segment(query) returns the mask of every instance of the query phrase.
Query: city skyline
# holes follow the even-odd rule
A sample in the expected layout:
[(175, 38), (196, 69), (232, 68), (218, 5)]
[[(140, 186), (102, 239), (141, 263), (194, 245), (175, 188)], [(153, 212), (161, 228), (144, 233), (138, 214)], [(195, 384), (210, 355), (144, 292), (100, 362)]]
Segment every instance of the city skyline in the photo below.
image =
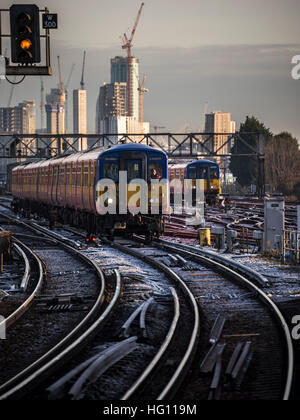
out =
[[(300, 140), (300, 123), (298, 118), (300, 103), (300, 82), (291, 79), (292, 57), (300, 53), (299, 34), (299, 25), (294, 25), (299, 7), (299, 2), (288, 0), (284, 6), (276, 0), (268, 1), (259, 6), (257, 0), (251, 3), (248, 14), (244, 16), (244, 30), (241, 26), (241, 14), (246, 3), (242, 0), (239, 5), (236, 1), (226, 2), (228, 9), (222, 19), (218, 15), (224, 11), (224, 2), (213, 0), (210, 6), (201, 6), (192, 0), (187, 8), (175, 0), (169, 14), (165, 34), (162, 38), (162, 22), (166, 15), (168, 0), (161, 7), (156, 0), (146, 1), (134, 42), (133, 55), (140, 60), (140, 75), (146, 74), (150, 93), (145, 98), (145, 120), (154, 125), (166, 126), (166, 131), (202, 131), (204, 124), (204, 110), (208, 102), (207, 111), (221, 110), (232, 114), (238, 128), (247, 115), (254, 115), (275, 133), (287, 130)], [(101, 85), (110, 79), (110, 59), (123, 53), (119, 36), (133, 25), (140, 1), (131, 2), (126, 11), (115, 9), (113, 14), (112, 6), (105, 4), (97, 9), (95, 1), (89, 1), (90, 10), (86, 10), (82, 25), (87, 26), (86, 17), (92, 18), (90, 37), (83, 31), (82, 41), (78, 40), (79, 34), (70, 27), (70, 17), (77, 17), (80, 10), (70, 12), (68, 0), (63, 5), (54, 0), (47, 3), (51, 11), (59, 13), (59, 29), (52, 32), (52, 54), (53, 76), (44, 80), (46, 93), (58, 84), (56, 55), (60, 54), (63, 58), (62, 64), (63, 78), (67, 80), (73, 61), (76, 67), (68, 90), (79, 89), (83, 48), (87, 50), (86, 76), (88, 131), (93, 133), (95, 126), (95, 111), (98, 91)], [(28, 77), (23, 83), (15, 88), (12, 103), (14, 105), (24, 100), (34, 100), (37, 105), (37, 121), (39, 121), (39, 110), (40, 82), (39, 78)], [(93, 9), (107, 13), (102, 26), (98, 28), (99, 33), (98, 42), (94, 42)], [(5, 82), (1, 82), (0, 106), (7, 106), (11, 87)], [(216, 24), (213, 31), (203, 31), (209, 22)], [(150, 38), (149, 29), (152, 21), (156, 29)], [(186, 30), (181, 26), (177, 27), (178, 35), (173, 32), (180, 19)], [(72, 115), (69, 115), (69, 127), (72, 127)], [(12, 2), (4, 1), (4, 6), (9, 6)], [(110, 19), (115, 19), (114, 24), (109, 26)], [(116, 0), (111, 4), (120, 5), (120, 1)], [(233, 28), (238, 36), (233, 37)], [(198, 18), (199, 27), (194, 25)], [(228, 24), (235, 22), (234, 28)], [(64, 10), (68, 10), (68, 14), (63, 14)], [(280, 20), (281, 25), (276, 27)]]

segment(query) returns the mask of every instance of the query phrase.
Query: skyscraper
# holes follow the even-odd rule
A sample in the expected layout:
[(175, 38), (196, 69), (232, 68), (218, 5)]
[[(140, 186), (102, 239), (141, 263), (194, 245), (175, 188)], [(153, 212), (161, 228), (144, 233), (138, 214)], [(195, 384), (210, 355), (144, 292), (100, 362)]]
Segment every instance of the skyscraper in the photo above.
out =
[[(35, 101), (23, 101), (23, 102), (14, 107), (8, 107), (0, 108), (0, 133), (29, 134), (35, 134), (36, 119), (35, 106)], [(16, 155), (20, 154), (28, 156), (36, 152), (36, 144), (28, 135), (28, 138), (22, 138), (18, 145), (13, 145), (8, 142), (8, 147), (13, 147)], [(0, 174), (6, 174), (7, 161), (6, 159), (0, 159)], [(11, 139), (8, 137), (7, 142)], [(13, 161), (9, 162), (13, 164)]]
[(0, 108), (0, 132), (9, 132), (23, 134), (30, 134), (35, 133), (35, 105), (34, 101), (23, 101), (23, 102), (14, 107), (8, 107)]
[(60, 95), (59, 89), (51, 89), (50, 94), (46, 95), (46, 104), (45, 108), (47, 117), (47, 133), (54, 134), (65, 134), (64, 107), (64, 94)]
[[(87, 134), (87, 90), (77, 89), (73, 91), (73, 132), (77, 134)], [(80, 151), (87, 149), (87, 138), (81, 138), (78, 143), (77, 148)]]
[(205, 133), (221, 133), (217, 135), (214, 135), (210, 146), (212, 151), (213, 149), (216, 153), (217, 151), (220, 155), (229, 153), (230, 149), (229, 144), (225, 145), (228, 140), (228, 135), (222, 135), (222, 133), (226, 133), (226, 134), (235, 132), (235, 122), (231, 120), (231, 113), (225, 113), (220, 111), (216, 111), (206, 115), (205, 128)]
[[(108, 120), (110, 120), (113, 118), (127, 117), (127, 83), (123, 82), (119, 83), (115, 82), (115, 83), (105, 84), (100, 87), (99, 95), (97, 103), (96, 116), (96, 133), (104, 133), (111, 134), (116, 132), (109, 130), (116, 125)], [(122, 125), (118, 125), (115, 127), (124, 127), (123, 122)]]
[(127, 83), (128, 64), (128, 60), (127, 57), (116, 56), (116, 57), (111, 59), (111, 83)]
[[(130, 105), (127, 102), (127, 108), (128, 110), (127, 115), (137, 119), (139, 119), (139, 101), (138, 88), (139, 66), (139, 61), (136, 57), (131, 57), (130, 71), (131, 79), (130, 77), (131, 101)], [(123, 57), (117, 56), (111, 60), (111, 83), (127, 83), (128, 79), (128, 57)], [(127, 92), (127, 99), (129, 96)]]
[[(59, 89), (51, 89), (50, 94), (46, 95), (46, 103), (45, 107), (47, 120), (47, 126), (46, 131), (50, 134), (65, 134), (65, 109), (64, 111), (65, 94), (63, 93), (61, 94)], [(52, 148), (55, 147), (58, 151), (62, 152), (64, 149), (64, 143), (57, 139), (56, 146), (51, 141)]]

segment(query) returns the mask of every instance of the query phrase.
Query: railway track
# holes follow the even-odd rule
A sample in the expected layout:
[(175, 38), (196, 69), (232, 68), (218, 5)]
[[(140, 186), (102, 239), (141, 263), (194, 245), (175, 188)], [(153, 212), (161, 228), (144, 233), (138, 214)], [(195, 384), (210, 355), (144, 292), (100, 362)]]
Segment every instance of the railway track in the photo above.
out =
[[(227, 399), (290, 399), (294, 369), (294, 356), (288, 327), (282, 315), (276, 306), (261, 289), (265, 285), (259, 282), (254, 285), (254, 279), (249, 280), (234, 267), (215, 261), (209, 256), (189, 247), (179, 246), (161, 241), (150, 246), (145, 246), (139, 241), (123, 239), (106, 245), (153, 266), (172, 281), (173, 286), (167, 285), (171, 293), (168, 298), (169, 322), (159, 346), (148, 357), (148, 363), (140, 369), (140, 373), (135, 372), (130, 385), (125, 380), (122, 392), (117, 395), (119, 399), (168, 399), (176, 397), (190, 399), (222, 398)], [(243, 370), (252, 357), (252, 374), (246, 375), (241, 389), (220, 374), (220, 363), (228, 367), (235, 352), (240, 345), (245, 346), (246, 357), (242, 365)], [(118, 360), (101, 378), (102, 385), (110, 381), (112, 376), (117, 384), (121, 370), (130, 371), (129, 363), (133, 363), (129, 356), (122, 358), (124, 365)], [(221, 311), (225, 318), (225, 323), (213, 347), (209, 346), (210, 332)], [(86, 394), (86, 398), (99, 398), (99, 382), (96, 382), (95, 387)], [(185, 324), (190, 326), (183, 339), (177, 331), (183, 332)], [(73, 230), (74, 236), (71, 246), (75, 246), (79, 233)], [(131, 345), (137, 341), (134, 334), (125, 345)], [(218, 352), (213, 355), (209, 352), (215, 348), (223, 349), (220, 356)], [(100, 396), (117, 396), (105, 390)], [(86, 252), (97, 254), (97, 248)], [(140, 344), (139, 351), (147, 349)], [(182, 347), (182, 340), (189, 344)], [(63, 228), (61, 236), (67, 236)], [(163, 385), (161, 377), (166, 378)], [(59, 379), (47, 388), (55, 385)], [(185, 300), (188, 295), (189, 303)]]
[[(185, 343), (182, 343), (183, 349), (179, 349), (180, 345), (178, 336), (177, 339), (177, 346), (174, 348), (173, 340), (178, 331), (179, 326), (183, 327), (185, 323), (190, 324), (190, 314), (182, 292), (177, 293), (174, 288), (170, 288), (173, 298), (173, 314), (170, 326), (158, 350), (151, 359), (149, 364), (147, 364), (145, 369), (138, 376), (136, 382), (133, 386), (129, 386), (124, 393), (124, 399), (127, 399), (138, 391), (138, 390), (159, 363), (162, 357), (170, 352), (169, 348), (172, 343), (173, 348), (172, 351), (172, 357), (177, 358), (179, 366), (182, 362), (183, 368), (189, 360), (189, 355), (185, 357)], [(171, 375), (171, 379), (167, 383), (165, 387), (160, 390), (159, 395), (155, 395), (156, 389), (154, 386), (152, 392), (155, 397), (165, 398), (175, 391), (175, 382), (178, 383), (179, 379), (182, 374)], [(198, 334), (198, 329), (199, 315), (197, 311), (197, 304), (194, 300), (195, 321), (195, 325), (191, 330), (191, 338), (187, 335), (189, 345), (187, 351), (188, 353), (194, 350)], [(16, 395), (16, 388), (3, 394), (0, 398), (4, 399)], [(53, 384), (48, 387), (48, 392), (53, 396), (57, 391), (57, 385)], [(177, 276), (165, 267), (168, 276), (172, 277), (172, 281), (180, 281)], [(39, 231), (46, 235), (47, 229), (39, 227), (35, 224), (29, 227)], [(56, 233), (49, 233), (53, 240), (57, 240), (58, 237), (63, 236)], [(11, 386), (12, 380), (0, 388), (0, 392)], [(157, 377), (156, 384), (161, 387), (161, 377)], [(181, 351), (183, 351), (183, 357), (179, 356)], [(49, 368), (43, 368), (39, 370), (44, 371)], [(73, 247), (76, 243), (74, 240), (72, 240)], [(162, 269), (162, 265), (159, 265), (160, 272)], [(174, 371), (173, 367), (170, 367), (171, 371)], [(184, 290), (187, 288), (182, 284)], [(67, 240), (65, 237), (63, 243)], [(35, 376), (40, 373), (34, 373)], [(191, 293), (189, 298), (192, 298)], [(17, 378), (20, 379), (20, 374)], [(150, 395), (148, 393), (144, 395)], [(125, 347), (125, 352), (127, 351)]]
[[(5, 363), (6, 370), (2, 370), (0, 390), (0, 399), (19, 398), (27, 394), (43, 380), (79, 350), (104, 324), (117, 301), (121, 290), (120, 279), (116, 272), (115, 289), (113, 297), (109, 302), (105, 302), (106, 287), (104, 274), (96, 263), (71, 246), (57, 239), (54, 241), (48, 236), (41, 237), (41, 232), (27, 224), (2, 213), (1, 216), (8, 220), (12, 224), (18, 223), (18, 234), (29, 238), (28, 232), (35, 232), (35, 238), (31, 237), (31, 242), (46, 243), (46, 249), (39, 250), (45, 262), (51, 243), (54, 254), (48, 261), (59, 258), (63, 261), (62, 254), (63, 252), (68, 261), (74, 264), (73, 268), (79, 268), (79, 260), (86, 274), (86, 266), (93, 272), (94, 282), (98, 282), (96, 295), (85, 304), (86, 308), (65, 312), (66, 305), (61, 304), (49, 306), (49, 299), (59, 301), (63, 298), (64, 304), (67, 297), (72, 301), (74, 289), (71, 294), (66, 294), (60, 278), (52, 272), (44, 283), (43, 289), (41, 289), (43, 275), (41, 270), (40, 279), (29, 299), (32, 304), (42, 292), (47, 302), (38, 307), (39, 303), (32, 305), (25, 316), (23, 312), (18, 321), (7, 334), (7, 339), (1, 342), (2, 352), (2, 359), (1, 363)], [(73, 273), (65, 273), (65, 280), (72, 278)], [(28, 306), (27, 300), (20, 308)], [(18, 345), (22, 339), (22, 346)], [(36, 316), (41, 310), (42, 314)], [(76, 270), (77, 275), (80, 270)], [(65, 282), (65, 287), (69, 287)]]

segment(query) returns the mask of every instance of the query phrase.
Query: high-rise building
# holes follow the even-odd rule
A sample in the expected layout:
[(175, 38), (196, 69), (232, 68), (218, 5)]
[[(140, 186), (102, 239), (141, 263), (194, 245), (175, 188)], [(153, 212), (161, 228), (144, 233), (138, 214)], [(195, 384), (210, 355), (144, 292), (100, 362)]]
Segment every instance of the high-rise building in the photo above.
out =
[(114, 82), (116, 83), (106, 84), (100, 87), (99, 95), (97, 103), (96, 116), (96, 133), (106, 133), (110, 134), (115, 132), (103, 131), (103, 127), (108, 127), (111, 125), (108, 123), (101, 123), (101, 121), (107, 120), (111, 117), (127, 117), (127, 84), (123, 82), (124, 83), (120, 83)]
[[(46, 95), (46, 103), (45, 107), (47, 123), (46, 131), (50, 134), (65, 134), (65, 111), (64, 107), (65, 99), (65, 93), (61, 93), (59, 89), (51, 89), (50, 94)], [(55, 147), (58, 151), (62, 152), (64, 149), (64, 143), (58, 139)], [(51, 146), (54, 146), (51, 141)]]
[(18, 105), (14, 107), (8, 107), (0, 108), (0, 132), (7, 132), (23, 134), (30, 134), (35, 133), (35, 105), (34, 101), (24, 101)]
[[(36, 124), (35, 101), (24, 101), (23, 102), (14, 107), (6, 107), (0, 108), (0, 133), (19, 134), (34, 134)], [(29, 136), (21, 139), (18, 144), (9, 144), (10, 137), (7, 138), (8, 145), (15, 151), (16, 155), (20, 154), (29, 156), (35, 153), (36, 149), (36, 144)], [(6, 159), (0, 159), (0, 174), (6, 173), (7, 161)], [(9, 163), (13, 163), (12, 159)]]
[[(103, 134), (119, 134), (132, 133), (137, 134), (142, 133), (144, 134), (149, 132), (149, 123), (139, 122), (139, 85), (138, 81), (139, 75), (139, 59), (132, 57), (130, 63), (130, 95), (128, 95), (128, 58), (117, 56), (111, 60), (111, 84), (105, 83), (100, 89), (96, 107), (96, 132)], [(114, 136), (114, 141), (118, 139), (118, 136)], [(128, 96), (130, 96), (130, 105), (128, 102)]]
[[(87, 134), (87, 90), (77, 89), (73, 91), (73, 132), (76, 134)], [(87, 138), (80, 138), (77, 147), (78, 151), (87, 150)]]
[(112, 59), (111, 60), (111, 83), (127, 83), (128, 65), (128, 59), (125, 57), (118, 56)]
[[(136, 57), (131, 57), (130, 68), (130, 87), (131, 95), (127, 95), (127, 101), (129, 96), (131, 97), (130, 104), (127, 103), (127, 115), (137, 119), (139, 119), (139, 101), (138, 88), (139, 66), (139, 61)], [(123, 57), (117, 56), (111, 60), (111, 83), (128, 83), (128, 57)]]
[(231, 120), (231, 114), (219, 111), (206, 114), (205, 127), (205, 133), (219, 133), (221, 134), (214, 135), (210, 145), (211, 149), (221, 155), (224, 154), (228, 154), (230, 151), (230, 145), (225, 143), (228, 141), (228, 135), (222, 135), (222, 133), (230, 134), (235, 132), (235, 122)]
[(47, 133), (54, 134), (65, 134), (64, 108), (64, 100), (65, 96), (64, 92), (61, 96), (59, 89), (51, 89), (50, 94), (46, 95), (46, 103), (45, 107), (47, 118)]

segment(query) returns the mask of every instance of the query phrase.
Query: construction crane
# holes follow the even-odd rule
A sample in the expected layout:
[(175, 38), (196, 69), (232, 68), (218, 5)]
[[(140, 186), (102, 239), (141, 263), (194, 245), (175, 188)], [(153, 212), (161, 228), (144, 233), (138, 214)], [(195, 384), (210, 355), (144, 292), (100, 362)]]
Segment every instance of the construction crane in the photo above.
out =
[(141, 83), (139, 77), (136, 73), (136, 71), (135, 70), (136, 79), (137, 77), (139, 96), (139, 120), (140, 132), (143, 133), (144, 112), (143, 97), (144, 93), (150, 92), (149, 91), (149, 89), (145, 88), (146, 76), (144, 76), (143, 80)]
[(11, 86), (10, 93), (8, 101), (8, 103), (7, 107), (10, 107), (11, 105), (13, 95), (15, 87), (15, 84), (14, 84), (16, 81), (17, 76), (14, 76), (13, 83)]
[(68, 89), (71, 78), (75, 67), (75, 64), (73, 63), (68, 77), (67, 81), (64, 85), (65, 99), (65, 131), (68, 132)]
[(44, 90), (44, 84), (43, 79), (44, 78), (40, 77), (41, 85), (41, 91), (40, 104), (41, 122), (41, 128), (43, 131), (44, 127), (44, 115), (45, 107)]
[(208, 112), (208, 101), (205, 102), (204, 111), (204, 118), (202, 130), (203, 132), (205, 131), (206, 119), (206, 115)]
[(80, 85), (82, 91), (83, 90), (85, 89), (84, 78), (85, 63), (86, 55), (86, 51), (84, 51), (83, 60), (82, 73)]
[[(15, 84), (12, 84), (11, 86), (8, 102), (7, 107), (10, 107), (11, 105), (13, 95), (15, 87)], [(7, 55), (7, 47), (5, 50), (4, 57), (8, 56)], [(15, 83), (17, 78), (17, 76), (14, 76), (13, 83)]]
[(59, 81), (59, 103), (60, 105), (64, 105), (65, 97), (63, 85), (61, 73), (60, 58), (60, 56), (57, 56), (58, 61), (58, 65)]
[(133, 29), (129, 40), (125, 32), (123, 38), (123, 43), (122, 48), (126, 50), (127, 51), (128, 63), (128, 71), (127, 69), (128, 77), (127, 85), (128, 99), (128, 116), (132, 116), (133, 112), (132, 100), (131, 83), (132, 79), (131, 78), (131, 73), (132, 57), (131, 50), (133, 45), (132, 43), (141, 14), (142, 10), (144, 6), (144, 3), (142, 3), (139, 10)]
[(167, 128), (164, 126), (158, 126), (154, 125), (156, 126), (152, 126), (154, 130), (154, 133), (157, 134), (157, 130), (159, 129), (163, 129)]

